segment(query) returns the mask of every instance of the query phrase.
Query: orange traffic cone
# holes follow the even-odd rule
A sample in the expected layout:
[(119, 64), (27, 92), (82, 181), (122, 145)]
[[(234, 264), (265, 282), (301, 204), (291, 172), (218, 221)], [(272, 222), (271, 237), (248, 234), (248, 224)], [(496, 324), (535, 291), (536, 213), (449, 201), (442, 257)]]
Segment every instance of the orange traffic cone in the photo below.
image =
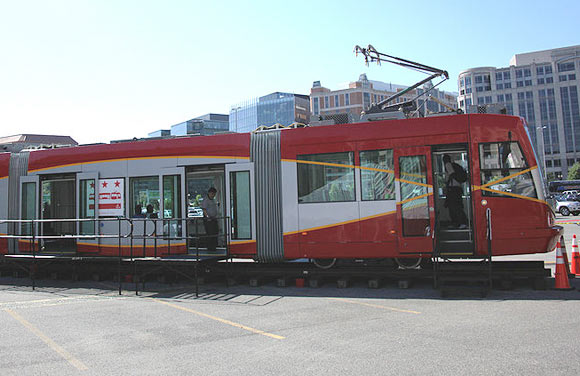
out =
[(575, 275), (580, 275), (580, 254), (578, 248), (576, 237), (575, 233), (573, 236), (572, 243), (572, 258), (571, 273)]
[(560, 241), (563, 258), (564, 264), (569, 277), (574, 277), (574, 275), (570, 273), (570, 265), (567, 253), (564, 236), (561, 236), (561, 241)]
[(568, 275), (568, 271), (567, 271), (564, 263), (564, 259), (561, 247), (557, 246), (556, 268), (555, 273), (555, 284), (554, 289), (565, 290), (570, 290), (574, 289), (570, 286)]

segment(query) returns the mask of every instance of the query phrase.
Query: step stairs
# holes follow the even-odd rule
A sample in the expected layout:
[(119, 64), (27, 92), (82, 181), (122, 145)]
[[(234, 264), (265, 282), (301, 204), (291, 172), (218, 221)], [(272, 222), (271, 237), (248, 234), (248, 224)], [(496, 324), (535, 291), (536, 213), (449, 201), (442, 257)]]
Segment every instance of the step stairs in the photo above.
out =
[(479, 259), (468, 262), (463, 262), (443, 261), (438, 263), (437, 267), (436, 286), (440, 291), (442, 297), (447, 297), (453, 295), (462, 295), (486, 297), (492, 288), (492, 284), (490, 264), (491, 261), (487, 259)]
[(439, 254), (445, 255), (448, 254), (473, 254), (474, 246), (470, 228), (463, 229), (446, 228), (438, 230), (437, 239), (437, 247)]

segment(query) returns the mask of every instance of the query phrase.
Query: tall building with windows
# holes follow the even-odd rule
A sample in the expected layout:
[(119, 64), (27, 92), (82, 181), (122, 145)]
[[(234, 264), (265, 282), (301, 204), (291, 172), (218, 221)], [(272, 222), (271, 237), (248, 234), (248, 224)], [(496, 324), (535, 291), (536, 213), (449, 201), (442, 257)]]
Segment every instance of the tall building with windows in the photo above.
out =
[(469, 69), (460, 73), (458, 79), (459, 94), (458, 106), (467, 112), (477, 111), (477, 106), (495, 104), (500, 105), (509, 114), (521, 116), (526, 119), (531, 140), (540, 159), (538, 163), (542, 165), (549, 180), (567, 177), (567, 171), (576, 161), (580, 161), (580, 110), (578, 98), (580, 70), (580, 45), (514, 55), (510, 61), (509, 67), (483, 67)]
[[(310, 101), (313, 117), (319, 119), (332, 118), (341, 115), (352, 118), (357, 121), (362, 111), (369, 108), (372, 103), (377, 103), (407, 88), (408, 86), (369, 80), (366, 74), (360, 74), (358, 81), (350, 82), (346, 87), (335, 90), (331, 90), (321, 85), (320, 81), (314, 81), (310, 96)], [(400, 97), (395, 99), (394, 103), (410, 101), (426, 91), (431, 95), (452, 108), (457, 108), (457, 94), (446, 92), (436, 89), (432, 89), (432, 85), (428, 83), (422, 88), (418, 88), (407, 93)], [(417, 98), (417, 105), (421, 114), (443, 112), (447, 110), (443, 106), (425, 96)]]
[(223, 133), (227, 133), (229, 129), (228, 115), (222, 114), (209, 113), (186, 121), (178, 124), (172, 125), (169, 130), (163, 129), (152, 132), (147, 135), (151, 138), (156, 137), (164, 137), (194, 135), (211, 135)]
[(254, 130), (260, 126), (270, 126), (278, 123), (282, 125), (287, 126), (295, 122), (307, 124), (310, 120), (310, 113), (309, 98), (307, 95), (279, 92), (275, 92), (258, 98), (253, 98), (235, 105), (231, 107), (229, 117), (229, 130), (233, 132), (249, 132)]

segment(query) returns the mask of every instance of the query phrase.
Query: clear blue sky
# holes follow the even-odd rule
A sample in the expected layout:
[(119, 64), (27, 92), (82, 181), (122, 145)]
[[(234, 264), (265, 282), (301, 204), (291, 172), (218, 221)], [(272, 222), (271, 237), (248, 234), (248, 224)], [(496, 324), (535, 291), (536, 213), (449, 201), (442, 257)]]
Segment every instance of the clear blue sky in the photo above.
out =
[(62, 134), (71, 136), (81, 143), (104, 142), (114, 139), (145, 137), (147, 133), (211, 112), (229, 113), (230, 106), (246, 99), (278, 91), (308, 94), (313, 80), (320, 80), (324, 86), (334, 89), (366, 72), (369, 79), (411, 85), (426, 76), (419, 73), (388, 65), (366, 67), (361, 56), (355, 58), (353, 46), (373, 44), (379, 51), (448, 70), (451, 77), (441, 88), (457, 92), (457, 75), (462, 70), (479, 66), (507, 66), (513, 54), (580, 44), (579, 20), (580, 1), (363, 1), (243, 1), (45, 0), (0, 0), (0, 136), (22, 133)]

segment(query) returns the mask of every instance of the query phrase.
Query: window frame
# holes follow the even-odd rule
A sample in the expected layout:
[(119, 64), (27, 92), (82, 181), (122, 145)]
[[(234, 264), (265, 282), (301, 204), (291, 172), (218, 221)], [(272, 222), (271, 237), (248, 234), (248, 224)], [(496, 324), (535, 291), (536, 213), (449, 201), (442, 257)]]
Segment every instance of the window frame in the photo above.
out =
[[(298, 154), (296, 157), (297, 169), (296, 167), (297, 176), (296, 174), (297, 199), (298, 205), (302, 204), (339, 203), (357, 202), (356, 177), (356, 159), (355, 161), (356, 151), (352, 150), (345, 151), (340, 151), (320, 153), (310, 153)], [(351, 169), (352, 177), (352, 200), (331, 200), (309, 201), (302, 201), (300, 194), (301, 193), (300, 188), (300, 165), (307, 165), (336, 167), (339, 168)], [(346, 164), (342, 165), (337, 163), (312, 161), (304, 159), (299, 159), (302, 157), (324, 155), (329, 155), (332, 154), (350, 154), (350, 158), (353, 164)], [(328, 183), (325, 179), (325, 185)]]
[[(516, 172), (524, 171), (530, 169), (530, 166), (519, 141), (510, 141), (481, 142), (478, 145), (479, 169), (480, 169), (479, 178), (480, 186), (486, 186), (489, 182), (484, 183), (483, 176), (486, 171), (501, 171), (508, 170), (509, 176)], [(482, 158), (482, 151), (481, 147), (484, 145), (500, 144), (505, 142), (515, 143), (519, 149), (524, 162), (524, 167), (506, 168), (484, 168), (483, 165), (484, 158)], [(511, 195), (511, 192), (500, 193), (500, 191), (494, 192), (487, 191), (482, 189), (482, 196), (487, 197), (519, 198)], [(522, 175), (530, 174), (530, 176), (534, 190), (534, 197), (519, 195), (531, 199), (538, 199), (538, 194), (531, 170)], [(510, 178), (505, 181), (511, 180)]]
[[(136, 202), (134, 202), (134, 181), (141, 179), (156, 179), (157, 183), (158, 201), (158, 205), (157, 212), (153, 212), (157, 214), (157, 218), (162, 218), (160, 211), (162, 210), (162, 188), (162, 181), (160, 182), (160, 175), (145, 175), (143, 176), (128, 176), (129, 192), (129, 205), (127, 205), (127, 209), (129, 214), (129, 218), (133, 218), (135, 213), (134, 212), (136, 206)], [(142, 205), (142, 210), (146, 208), (147, 202), (144, 207)], [(146, 218), (147, 214), (145, 211), (144, 215)]]
[[(385, 149), (379, 149), (359, 150), (358, 153), (360, 177), (360, 182), (361, 202), (391, 201), (396, 200), (396, 187), (395, 164), (395, 152), (393, 148), (387, 148)], [(365, 199), (364, 197), (363, 174), (363, 170), (370, 171), (374, 170), (367, 170), (367, 168), (362, 166), (362, 158), (361, 153), (372, 152), (379, 152), (382, 151), (391, 151), (392, 172), (384, 172), (393, 175), (393, 180), (392, 184), (393, 192), (392, 194), (393, 198), (381, 199), (375, 199), (377, 198), (369, 199)]]

